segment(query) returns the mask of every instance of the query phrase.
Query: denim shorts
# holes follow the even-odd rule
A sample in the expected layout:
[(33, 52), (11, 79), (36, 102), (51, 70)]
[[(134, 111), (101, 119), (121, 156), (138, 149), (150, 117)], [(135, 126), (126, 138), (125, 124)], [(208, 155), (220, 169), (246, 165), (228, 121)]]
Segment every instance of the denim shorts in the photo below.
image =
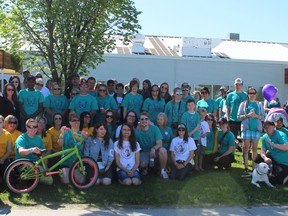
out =
[(258, 131), (252, 131), (248, 130), (246, 131), (242, 131), (241, 134), (241, 138), (245, 139), (246, 140), (259, 140), (260, 138), (260, 132)]
[(118, 175), (120, 181), (123, 181), (128, 178), (136, 178), (140, 180), (141, 180), (141, 176), (139, 170), (137, 170), (135, 171), (133, 176), (132, 177), (128, 176), (128, 174), (122, 170), (119, 170), (117, 171)]

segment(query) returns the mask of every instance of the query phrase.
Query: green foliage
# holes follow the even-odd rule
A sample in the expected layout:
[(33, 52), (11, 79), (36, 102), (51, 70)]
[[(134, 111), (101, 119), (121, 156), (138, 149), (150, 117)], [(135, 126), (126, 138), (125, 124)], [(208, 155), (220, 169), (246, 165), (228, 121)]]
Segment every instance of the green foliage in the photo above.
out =
[(43, 0), (2, 0), (0, 6), (0, 17), (2, 21), (0, 25), (0, 36), (6, 40), (5, 47), (10, 50), (28, 49), (26, 62), (28, 66), (35, 67), (30, 69), (42, 70), (47, 76), (57, 80), (64, 78), (77, 73), (82, 74), (89, 74), (88, 67), (95, 68), (99, 63), (103, 62), (103, 54), (112, 50), (115, 46), (115, 35), (122, 36), (124, 43), (130, 40), (132, 35), (140, 29), (137, 18), (140, 13), (135, 8), (133, 1), (127, 0)]

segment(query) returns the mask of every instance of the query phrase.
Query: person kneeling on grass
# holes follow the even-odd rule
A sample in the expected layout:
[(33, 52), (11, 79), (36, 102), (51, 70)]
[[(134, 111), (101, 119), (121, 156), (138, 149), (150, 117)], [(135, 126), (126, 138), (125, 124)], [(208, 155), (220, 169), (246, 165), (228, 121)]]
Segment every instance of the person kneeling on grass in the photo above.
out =
[(182, 124), (178, 125), (178, 136), (174, 138), (173, 139), (171, 143), (170, 149), (172, 161), (171, 174), (171, 178), (176, 179), (182, 180), (186, 177), (187, 177), (192, 167), (192, 160), (194, 156), (194, 151), (196, 150), (196, 146), (194, 140), (190, 137), (188, 137), (188, 132), (186, 127), (185, 124)]
[(270, 121), (265, 121), (263, 126), (265, 133), (262, 138), (262, 143), (260, 155), (257, 156), (254, 162), (258, 164), (261, 162), (267, 163), (272, 169), (272, 173), (270, 176), (270, 182), (273, 184), (285, 184), (288, 180), (288, 139), (285, 133), (282, 132), (275, 129), (274, 123)]
[(140, 163), (140, 150), (141, 150), (140, 146), (138, 142), (136, 142), (135, 133), (133, 128), (130, 124), (124, 123), (122, 126), (120, 134), (119, 140), (114, 143), (115, 159), (115, 160), (117, 167), (117, 171), (120, 183), (126, 185), (140, 185), (141, 183), (141, 176), (138, 168)]
[(229, 129), (228, 122), (226, 118), (221, 118), (219, 121), (220, 130), (218, 136), (218, 141), (219, 147), (218, 152), (210, 155), (210, 163), (217, 166), (219, 170), (222, 170), (224, 167), (227, 171), (231, 169), (231, 164), (234, 160), (235, 139), (234, 135)]

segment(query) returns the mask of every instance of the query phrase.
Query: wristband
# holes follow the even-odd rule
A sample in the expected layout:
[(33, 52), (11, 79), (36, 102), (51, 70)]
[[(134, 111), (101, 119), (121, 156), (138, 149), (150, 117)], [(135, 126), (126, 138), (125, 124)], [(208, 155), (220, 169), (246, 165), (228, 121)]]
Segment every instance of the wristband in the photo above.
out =
[(33, 152), (31, 147), (29, 150), (30, 154), (34, 153)]

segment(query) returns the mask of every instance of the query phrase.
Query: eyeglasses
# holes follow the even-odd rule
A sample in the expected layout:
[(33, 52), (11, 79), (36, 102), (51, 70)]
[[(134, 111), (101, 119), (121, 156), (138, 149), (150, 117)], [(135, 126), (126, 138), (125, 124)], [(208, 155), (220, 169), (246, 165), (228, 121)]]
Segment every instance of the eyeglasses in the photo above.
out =
[(8, 124), (15, 124), (16, 126), (17, 122), (15, 121), (9, 121)]
[(80, 122), (80, 120), (78, 119), (74, 119), (74, 120), (69, 121), (71, 122)]
[(59, 87), (57, 88), (52, 88), (55, 90), (61, 90), (61, 88)]
[(43, 87), (43, 84), (37, 83), (34, 85), (41, 86)]
[(111, 115), (106, 115), (106, 118), (113, 118), (113, 116)]
[(127, 117), (133, 118), (137, 117), (133, 115), (128, 115)]
[(25, 125), (28, 127), (26, 128), (33, 129), (37, 129), (38, 128), (37, 124), (36, 126)]
[(178, 131), (179, 131), (181, 132), (186, 130), (182, 129), (178, 129)]
[(180, 92), (177, 92), (174, 94), (178, 95), (182, 95), (184, 93)]
[(15, 81), (11, 81), (11, 83), (19, 83), (16, 79)]
[(7, 91), (13, 91), (14, 93), (14, 89), (8, 89), (7, 87)]
[(207, 118), (207, 121), (213, 121), (213, 119)]
[(161, 86), (161, 89), (167, 89), (169, 88), (165, 86)]
[(62, 120), (62, 118), (60, 117), (56, 118), (58, 117), (54, 118), (54, 120)]
[(100, 89), (97, 91), (102, 92), (106, 92), (106, 89)]
[(182, 88), (182, 91), (189, 91), (189, 88)]
[(142, 121), (146, 121), (150, 118), (143, 118), (139, 119)]
[(206, 92), (201, 92), (201, 94), (208, 94), (208, 92), (204, 91)]
[(256, 92), (250, 92), (247, 94), (252, 95), (256, 95)]

